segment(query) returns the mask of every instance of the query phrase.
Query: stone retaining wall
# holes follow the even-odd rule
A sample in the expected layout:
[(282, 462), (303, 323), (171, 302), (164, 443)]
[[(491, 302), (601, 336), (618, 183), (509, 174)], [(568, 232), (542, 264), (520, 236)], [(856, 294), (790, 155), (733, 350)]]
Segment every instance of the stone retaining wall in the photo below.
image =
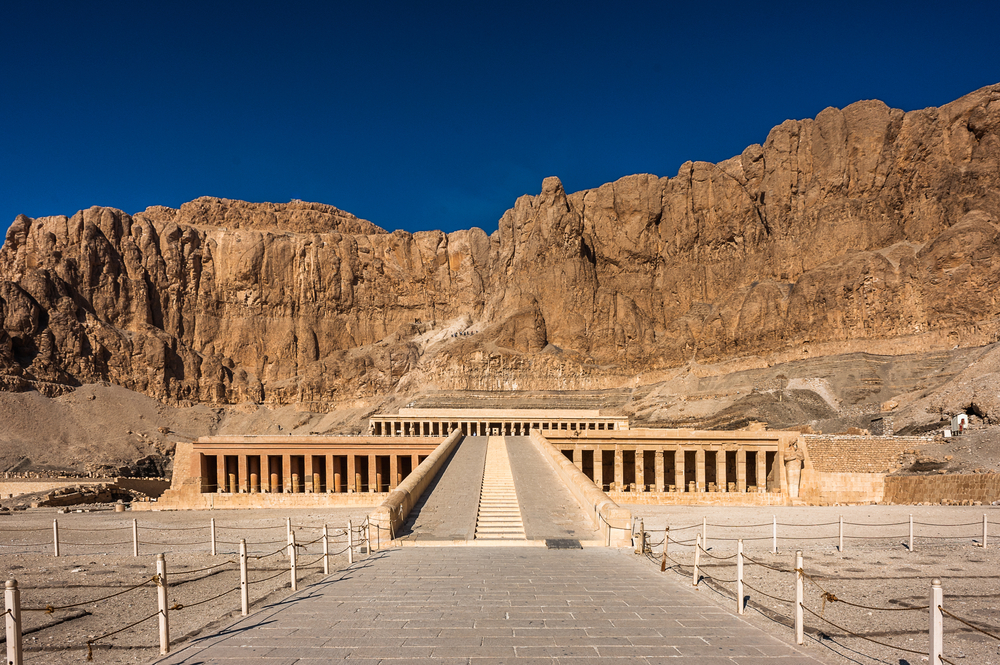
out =
[(817, 471), (829, 473), (887, 473), (898, 469), (903, 451), (925, 445), (932, 441), (932, 437), (859, 436), (803, 435), (812, 467)]
[(897, 504), (932, 503), (940, 503), (945, 500), (953, 502), (981, 502), (985, 504), (1000, 500), (1000, 474), (970, 474), (964, 475), (909, 476), (889, 476), (885, 478), (885, 492), (884, 503)]
[(800, 482), (799, 501), (809, 505), (843, 505), (881, 503), (886, 492), (885, 473), (843, 473), (823, 472), (812, 469), (803, 469)]
[(747, 506), (776, 506), (785, 505), (785, 497), (779, 492), (760, 493), (755, 492), (620, 492), (615, 491), (607, 493), (611, 499), (620, 504), (647, 505)]

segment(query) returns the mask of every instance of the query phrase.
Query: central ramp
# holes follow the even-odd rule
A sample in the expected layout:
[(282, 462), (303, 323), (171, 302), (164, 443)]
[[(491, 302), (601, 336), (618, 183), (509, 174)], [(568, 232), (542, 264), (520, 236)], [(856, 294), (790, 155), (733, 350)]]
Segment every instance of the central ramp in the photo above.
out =
[(691, 665), (816, 665), (820, 662), (770, 636), (698, 593), (638, 557), (609, 549), (559, 550), (519, 547), (463, 547), (417, 548), (382, 551), (212, 634), (199, 637), (175, 653), (156, 662), (166, 665), (355, 663), (462, 664), (606, 662)]
[(523, 524), (506, 444), (503, 437), (491, 436), (488, 441), (475, 535), (476, 540), (525, 540), (525, 532)]

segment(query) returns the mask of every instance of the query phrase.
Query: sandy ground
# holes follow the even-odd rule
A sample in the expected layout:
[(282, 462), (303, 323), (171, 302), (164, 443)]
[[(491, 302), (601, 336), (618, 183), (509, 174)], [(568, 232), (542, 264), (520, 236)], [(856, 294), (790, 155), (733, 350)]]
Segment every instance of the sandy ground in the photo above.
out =
[[(700, 592), (735, 610), (735, 538), (744, 538), (748, 557), (772, 568), (746, 562), (747, 620), (782, 639), (793, 641), (790, 605), (770, 597), (794, 599), (794, 552), (801, 548), (807, 575), (805, 605), (842, 629), (806, 613), (806, 642), (809, 652), (828, 663), (922, 664), (927, 645), (927, 610), (894, 610), (927, 605), (931, 578), (942, 579), (945, 608), (989, 633), (1000, 633), (1000, 507), (895, 506), (760, 508), (649, 506), (628, 506), (650, 534), (654, 554), (649, 556), (650, 572), (658, 575), (663, 528), (670, 524), (672, 540), (666, 574), (689, 584), (694, 549), (689, 543), (708, 521), (708, 553), (721, 559), (702, 554)], [(235, 560), (237, 538), (246, 537), (252, 554), (271, 554), (285, 543), (285, 517), (291, 518), (300, 543), (319, 537), (318, 525), (328, 524), (332, 535), (346, 527), (348, 518), (360, 523), (369, 509), (116, 513), (109, 511), (57, 514), (54, 509), (33, 509), (0, 518), (0, 572), (19, 581), (24, 609), (83, 604), (53, 613), (25, 612), (25, 663), (79, 663), (86, 655), (86, 642), (155, 613), (155, 588), (151, 583), (103, 602), (91, 601), (147, 581), (155, 571), (155, 551), (166, 553), (170, 602), (186, 606), (170, 613), (172, 642), (178, 647), (184, 640), (227, 623), (239, 614), (238, 571), (233, 563), (197, 572), (183, 573)], [(157, 657), (157, 621), (151, 619), (121, 633), (95, 641), (95, 663), (147, 663)], [(954, 662), (1000, 665), (1000, 643), (945, 617), (945, 656)], [(290, 593), (286, 557), (278, 554), (251, 563), (251, 589), (251, 611)], [(302, 585), (321, 579), (319, 542), (306, 547), (298, 577)], [(52, 557), (51, 532), (53, 519), (58, 517), (63, 557)], [(208, 554), (209, 519), (217, 521), (219, 555)], [(139, 558), (132, 557), (131, 519), (138, 519), (141, 548)], [(906, 653), (849, 635), (843, 628), (871, 639), (921, 652)], [(895, 611), (874, 610), (821, 599), (824, 590), (848, 602)], [(990, 522), (990, 540), (985, 550), (980, 546), (984, 511)], [(779, 523), (778, 554), (771, 554), (773, 516)], [(915, 551), (907, 550), (910, 513), (915, 521)], [(838, 552), (838, 519), (845, 519), (845, 549)], [(345, 552), (332, 557), (332, 570), (347, 564)], [(332, 539), (331, 552), (343, 550), (343, 536)]]
[[(746, 555), (745, 574), (746, 619), (789, 643), (794, 641), (792, 605), (795, 595), (794, 552), (801, 549), (806, 576), (804, 604), (823, 618), (805, 612), (806, 644), (809, 653), (830, 663), (915, 665), (927, 661), (928, 609), (901, 609), (928, 606), (932, 578), (942, 580), (945, 609), (988, 632), (1000, 636), (1000, 507), (892, 506), (760, 508), (649, 506), (629, 505), (635, 518), (641, 517), (653, 547), (649, 565), (659, 571), (664, 527), (671, 526), (671, 541), (666, 573), (690, 584), (695, 549), (690, 543), (703, 528), (703, 519), (707, 520), (708, 554), (701, 554), (701, 591), (728, 607), (736, 609), (736, 539), (743, 537)], [(944, 656), (953, 662), (986, 665), (1000, 664), (1000, 641), (977, 632), (946, 616), (944, 623)], [(838, 550), (839, 517), (845, 520), (844, 552)], [(983, 513), (989, 521), (987, 549), (981, 547)], [(778, 523), (778, 554), (771, 553), (774, 517)], [(914, 551), (908, 551), (910, 514), (915, 522)], [(866, 609), (823, 599), (824, 591)], [(912, 653), (877, 645), (868, 639), (920, 652)], [(749, 562), (750, 558), (771, 568)]]
[[(370, 507), (327, 509), (168, 512), (116, 513), (107, 509), (59, 514), (52, 508), (30, 509), (0, 518), (0, 570), (6, 579), (16, 578), (21, 589), (21, 608), (77, 606), (48, 613), (23, 611), (25, 662), (59, 665), (84, 661), (89, 641), (157, 613), (156, 586), (148, 580), (155, 574), (155, 553), (166, 554), (169, 606), (185, 606), (169, 613), (171, 644), (176, 646), (204, 631), (227, 623), (240, 614), (239, 573), (237, 559), (239, 538), (246, 538), (250, 555), (269, 555), (249, 562), (251, 612), (290, 593), (290, 573), (284, 552), (273, 554), (286, 543), (286, 517), (291, 519), (298, 544), (319, 539), (324, 522), (329, 527), (332, 571), (347, 565), (345, 528), (349, 519), (360, 525)], [(132, 628), (93, 642), (93, 661), (106, 664), (146, 663), (159, 655), (158, 626), (155, 616)], [(322, 543), (316, 542), (300, 549), (298, 572), (300, 586), (322, 579)], [(52, 555), (52, 520), (59, 519), (61, 557)], [(140, 557), (132, 556), (132, 518), (139, 524)], [(210, 519), (215, 517), (217, 526), (217, 556), (210, 555)], [(100, 602), (92, 601), (145, 583), (139, 588)]]

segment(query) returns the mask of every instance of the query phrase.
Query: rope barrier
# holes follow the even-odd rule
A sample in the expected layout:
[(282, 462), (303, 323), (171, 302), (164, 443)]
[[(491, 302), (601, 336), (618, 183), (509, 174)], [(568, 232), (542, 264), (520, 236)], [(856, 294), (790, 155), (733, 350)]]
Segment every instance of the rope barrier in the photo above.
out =
[(878, 641), (854, 632), (835, 623), (825, 618), (804, 605), (800, 603), (800, 607), (814, 616), (834, 627), (854, 637), (874, 643), (884, 647), (915, 654), (922, 655), (927, 652), (902, 647)]
[(10, 548), (19, 547), (28, 547), (49, 546), (53, 545), (50, 540), (49, 542), (37, 543), (19, 543), (8, 545), (0, 545), (0, 547), (12, 547)]
[(202, 605), (222, 597), (240, 589), (240, 587), (236, 587), (234, 588), (212, 597), (195, 603), (187, 604), (183, 604), (177, 603), (169, 609), (178, 611)]
[(172, 571), (171, 576), (192, 574), (209, 570), (232, 564), (236, 564), (238, 562), (231, 560), (227, 560), (227, 561), (207, 567), (191, 570), (176, 571)]
[(128, 545), (132, 544), (132, 540), (126, 541), (119, 541), (108, 543), (85, 543), (65, 541), (61, 539), (59, 541), (60, 546), (66, 545), (89, 546), (105, 546)]
[(111, 632), (105, 634), (87, 641), (87, 647), (88, 651), (86, 661), (93, 661), (92, 645), (98, 641), (117, 634), (129, 629), (152, 618), (157, 617), (162, 612), (158, 611), (146, 617), (115, 631)]
[(125, 589), (125, 590), (102, 597), (81, 602), (62, 606), (56, 606), (48, 605), (43, 608), (21, 608), (25, 612), (43, 612), (47, 614), (51, 614), (57, 611), (95, 603), (126, 594), (130, 592), (152, 583), (159, 585), (159, 575), (154, 576), (134, 586)]
[(738, 553), (732, 554), (733, 555), (723, 557), (714, 555), (706, 550), (700, 545), (696, 545), (701, 552), (714, 559), (723, 560), (735, 559), (738, 555)]
[[(158, 526), (152, 527), (148, 526), (144, 526), (144, 528), (152, 528), (158, 531), (180, 531), (199, 530), (203, 530), (210, 527), (205, 526), (193, 527), (166, 527)], [(128, 528), (127, 526), (122, 528)], [(253, 527), (247, 527), (249, 529)]]
[[(793, 527), (815, 527), (835, 525), (839, 525), (839, 521), (835, 522), (831, 522), (811, 524), (784, 523), (778, 522), (776, 523), (778, 526)], [(763, 526), (771, 526), (775, 523), (770, 523), (772, 524), (760, 525)]]
[(975, 631), (983, 634), (995, 640), (1000, 641), (1000, 637), (977, 627), (966, 620), (957, 616), (940, 606), (937, 609), (941, 611), (941, 612), (965, 625)]
[(60, 525), (59, 530), (62, 531), (73, 531), (95, 533), (93, 532), (113, 531), (129, 529), (132, 527), (129, 525), (118, 527), (111, 527), (99, 529), (86, 529), (67, 527)]
[(945, 524), (927, 523), (914, 521), (913, 524), (916, 525), (938, 527), (954, 527), (981, 526), (983, 522), (975, 522), (955, 524)]
[(760, 594), (778, 601), (792, 605), (794, 605), (795, 601), (782, 598), (774, 596), (756, 588), (751, 585), (744, 579), (744, 586)]
[(845, 520), (844, 525), (856, 526), (869, 527), (879, 527), (898, 526), (907, 525), (910, 523), (908, 521), (904, 522), (888, 523), (884, 524), (874, 523), (862, 523), (846, 522)]
[(744, 559), (756, 565), (772, 570), (776, 572), (789, 573), (795, 573), (796, 571), (792, 569), (787, 569), (775, 567), (765, 563), (756, 560), (750, 557), (744, 553)]
[(209, 544), (210, 541), (179, 542), (157, 542), (137, 541), (143, 545), (167, 545), (171, 546), (182, 545), (198, 545)]

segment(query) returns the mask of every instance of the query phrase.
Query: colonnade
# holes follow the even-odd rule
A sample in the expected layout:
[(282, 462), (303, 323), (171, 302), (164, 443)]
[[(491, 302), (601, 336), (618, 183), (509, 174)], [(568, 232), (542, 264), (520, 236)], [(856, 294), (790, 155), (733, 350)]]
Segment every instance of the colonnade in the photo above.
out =
[(586, 475), (605, 491), (656, 492), (767, 492), (767, 479), (771, 474), (777, 455), (777, 446), (658, 446), (654, 447), (582, 444), (570, 448), (562, 441), (554, 444)]
[(428, 455), (390, 453), (382, 454), (348, 451), (341, 454), (296, 454), (289, 452), (276, 451), (270, 454), (219, 454), (199, 453), (201, 492), (238, 493), (335, 493), (387, 492), (396, 488)]
[(516, 419), (436, 420), (382, 417), (370, 419), (369, 435), (384, 437), (442, 437), (459, 428), (465, 436), (485, 436), (494, 434), (504, 436), (528, 436), (531, 429), (538, 429), (543, 432), (552, 431), (608, 431), (620, 429), (618, 422), (614, 419), (570, 420), (522, 420)]

